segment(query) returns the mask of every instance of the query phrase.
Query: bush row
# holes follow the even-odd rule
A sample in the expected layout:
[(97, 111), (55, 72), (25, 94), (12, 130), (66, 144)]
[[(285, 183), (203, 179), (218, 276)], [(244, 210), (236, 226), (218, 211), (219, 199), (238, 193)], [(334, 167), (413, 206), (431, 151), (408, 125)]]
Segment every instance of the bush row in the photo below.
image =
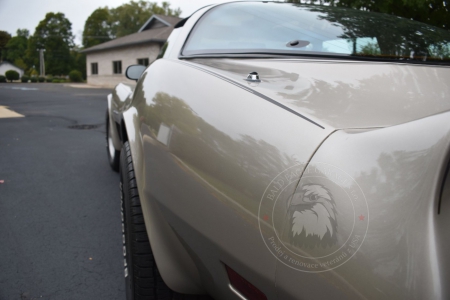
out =
[(50, 77), (46, 77), (48, 78), (42, 77), (34, 77), (22, 76), (21, 81), (21, 82), (25, 83), (30, 82), (34, 83), (39, 82), (57, 83), (61, 83), (72, 82), (63, 78), (54, 77), (56, 78)]
[(39, 82), (62, 83), (71, 82), (83, 82), (82, 74), (79, 70), (74, 70), (69, 73), (69, 80), (57, 76), (53, 77), (51, 74), (46, 77), (30, 77), (25, 75), (20, 78), (20, 76), (16, 71), (10, 70), (5, 73), (6, 76), (0, 75), (0, 82), (4, 82), (16, 80), (20, 80), (24, 83), (30, 82), (34, 83)]

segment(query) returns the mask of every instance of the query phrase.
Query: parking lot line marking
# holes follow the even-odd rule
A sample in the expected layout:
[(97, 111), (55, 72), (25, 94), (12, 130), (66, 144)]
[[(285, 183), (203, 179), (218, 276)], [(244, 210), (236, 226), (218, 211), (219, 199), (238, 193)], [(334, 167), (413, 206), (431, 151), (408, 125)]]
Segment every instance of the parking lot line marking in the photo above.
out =
[(17, 113), (9, 109), (5, 106), (0, 106), (0, 118), (11, 118), (24, 117), (24, 115)]

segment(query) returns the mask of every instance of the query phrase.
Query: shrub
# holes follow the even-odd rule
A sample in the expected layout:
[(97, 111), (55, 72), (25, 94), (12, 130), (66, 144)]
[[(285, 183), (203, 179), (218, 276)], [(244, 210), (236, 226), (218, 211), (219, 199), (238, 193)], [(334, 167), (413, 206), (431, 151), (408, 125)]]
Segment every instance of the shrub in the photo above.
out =
[(38, 80), (40, 82), (45, 82), (45, 77), (39, 77)]
[(5, 74), (7, 79), (11, 82), (14, 80), (18, 80), (20, 77), (19, 73), (13, 70), (7, 70)]
[(80, 71), (76, 70), (72, 70), (69, 74), (69, 77), (70, 81), (75, 82), (81, 82), (83, 81), (82, 74)]
[(50, 76), (51, 77), (47, 77), (46, 79), (47, 80), (45, 81), (50, 83), (54, 81), (53, 80), (54, 78)]
[(0, 75), (0, 82), (6, 82), (6, 77), (2, 75)]
[(25, 75), (21, 77), (21, 82), (26, 83), (28, 82), (30, 78), (27, 76)]
[(35, 77), (39, 75), (39, 72), (35, 69), (31, 69), (27, 72), (29, 72), (29, 76), (31, 77)]
[(52, 83), (60, 83), (60, 80), (58, 79), (54, 79), (53, 78)]
[(37, 81), (37, 77), (31, 77), (30, 80), (32, 83), (36, 83)]

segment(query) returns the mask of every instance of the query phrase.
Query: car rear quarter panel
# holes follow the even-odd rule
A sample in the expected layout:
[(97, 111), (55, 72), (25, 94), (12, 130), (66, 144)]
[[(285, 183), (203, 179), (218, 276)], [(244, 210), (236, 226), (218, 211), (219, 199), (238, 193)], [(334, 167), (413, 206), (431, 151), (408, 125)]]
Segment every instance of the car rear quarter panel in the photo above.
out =
[(213, 72), (218, 73), (232, 80), (241, 81), (252, 71), (257, 71), (262, 82), (252, 87), (256, 91), (262, 93), (291, 108), (335, 128), (367, 128), (391, 126), (408, 122), (450, 110), (450, 66), (414, 64), (392, 62), (372, 62), (352, 60), (338, 60), (297, 57), (299, 58), (269, 59), (241, 59), (219, 58), (193, 59), (192, 61)]
[(355, 255), (339, 268), (323, 273), (302, 273), (278, 263), (276, 281), (279, 288), (278, 299), (450, 299), (448, 280), (449, 269), (448, 248), (450, 241), (448, 231), (448, 210), (438, 214), (438, 205), (443, 178), (448, 162), (450, 135), (450, 112), (447, 112), (400, 125), (368, 131), (364, 130), (338, 131), (332, 134), (322, 145), (311, 160), (311, 164), (324, 163), (335, 166), (349, 174), (363, 191), (368, 205), (368, 215), (361, 221), (356, 216), (356, 222), (369, 222), (368, 229), (363, 243)]
[[(124, 114), (135, 167), (144, 214), (149, 232), (153, 230), (147, 222), (155, 209), (161, 212), (161, 216), (179, 241), (151, 240), (152, 245), (167, 243), (166, 250), (172, 242), (183, 247), (195, 263), (205, 288), (219, 299), (232, 298), (223, 264), (227, 264), (258, 287), (270, 298), (276, 298), (274, 281), (276, 261), (262, 241), (257, 219), (260, 200), (267, 186), (276, 175), (288, 168), (300, 163), (308, 161), (321, 143), (334, 130), (328, 127), (322, 128), (236, 85), (176, 61), (161, 59), (152, 64), (143, 75), (136, 88), (131, 106)], [(185, 291), (182, 282), (171, 280), (172, 275), (165, 269), (164, 262), (172, 261), (183, 266), (180, 257), (159, 250), (155, 255), (163, 277), (170, 287), (181, 292)], [(190, 276), (187, 268), (184, 276)], [(292, 180), (298, 180), (299, 174)]]

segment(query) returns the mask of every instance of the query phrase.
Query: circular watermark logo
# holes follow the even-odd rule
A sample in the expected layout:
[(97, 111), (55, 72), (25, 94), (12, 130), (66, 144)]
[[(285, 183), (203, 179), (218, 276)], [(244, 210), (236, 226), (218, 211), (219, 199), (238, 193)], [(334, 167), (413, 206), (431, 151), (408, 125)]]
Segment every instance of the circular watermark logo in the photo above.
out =
[(321, 163), (299, 164), (289, 168), (277, 175), (267, 187), (261, 199), (258, 218), (261, 235), (269, 251), (281, 262), (287, 266), (303, 272), (325, 272), (341, 266), (354, 256), (364, 241), (369, 226), (369, 213), (367, 201), (362, 190), (355, 180), (343, 170), (329, 164)]

